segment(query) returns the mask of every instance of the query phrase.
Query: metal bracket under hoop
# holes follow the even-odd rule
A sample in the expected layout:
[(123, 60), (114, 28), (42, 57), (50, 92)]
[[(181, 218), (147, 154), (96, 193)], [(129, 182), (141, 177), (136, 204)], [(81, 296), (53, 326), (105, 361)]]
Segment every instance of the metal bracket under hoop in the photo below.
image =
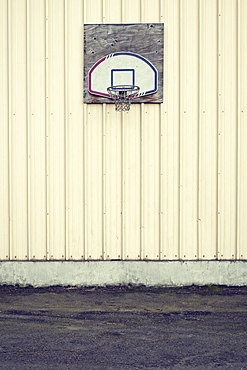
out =
[(115, 100), (115, 110), (119, 112), (129, 111), (132, 99), (136, 98), (140, 89), (139, 86), (129, 85), (119, 85), (115, 86), (111, 86), (107, 88), (107, 90), (111, 98)]

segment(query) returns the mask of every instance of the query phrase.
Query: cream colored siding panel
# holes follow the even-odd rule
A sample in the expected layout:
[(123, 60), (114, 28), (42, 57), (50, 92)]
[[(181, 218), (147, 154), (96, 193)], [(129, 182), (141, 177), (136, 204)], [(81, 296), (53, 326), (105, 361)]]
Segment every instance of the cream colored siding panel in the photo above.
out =
[[(0, 259), (5, 260), (66, 260), (109, 260), (113, 259), (136, 260), (247, 259), (246, 189), (247, 185), (247, 132), (246, 127), (247, 113), (247, 4), (245, 0), (17, 0), (0, 0)], [(164, 70), (164, 92), (162, 104), (132, 104), (129, 112), (116, 113), (114, 104), (83, 104), (83, 97), (84, 23), (133, 23), (164, 22)]]
[(237, 140), (237, 57), (236, 53), (237, 47), (237, 2), (229, 0), (220, 1), (219, 14), (219, 24), (220, 28), (219, 35), (219, 132), (219, 166), (218, 170), (219, 176), (219, 185), (218, 189), (219, 205), (219, 246), (218, 257), (221, 259), (230, 259), (236, 257), (236, 198), (237, 170), (236, 166)]
[(204, 0), (200, 2), (200, 41), (199, 70), (200, 68), (199, 83), (200, 88), (199, 95), (199, 167), (199, 183), (198, 216), (198, 235), (199, 259), (212, 259), (216, 258), (217, 248), (217, 142), (218, 138), (217, 127), (217, 101), (218, 97), (217, 80), (217, 63), (218, 59), (217, 38), (218, 17), (217, 4), (214, 0)]
[(104, 1), (102, 0), (83, 0), (84, 8), (84, 22), (87, 23), (103, 23), (103, 15)]
[(9, 7), (11, 25), (10, 30), (10, 39), (11, 59), (10, 63), (11, 67), (11, 97), (11, 109), (10, 113), (11, 117), (11, 172), (11, 187), (10, 191), (11, 203), (11, 211), (12, 251), (11, 259), (28, 259), (28, 253), (29, 244), (28, 235), (28, 202), (27, 191), (28, 187), (27, 152), (27, 88), (26, 84), (27, 76), (27, 37), (26, 0), (12, 0)]
[(142, 0), (141, 3), (141, 22), (147, 22), (151, 23), (160, 22), (160, 10), (161, 4), (160, 6), (161, 1), (159, 0), (152, 0), (154, 1), (146, 0)]
[[(112, 104), (106, 106), (106, 116), (104, 138), (105, 136), (104, 147), (105, 155), (104, 174), (105, 190), (104, 194), (105, 200), (104, 204), (105, 208), (104, 210), (105, 218), (104, 226), (105, 230), (105, 245), (106, 249), (105, 257), (108, 259), (121, 259), (122, 231), (122, 173), (122, 115), (115, 111), (115, 106)], [(111, 120), (113, 116), (115, 120)]]
[(45, 122), (46, 118), (45, 73), (45, 67), (46, 63), (45, 56), (45, 1), (38, 1), (32, 0), (27, 3), (29, 19), (28, 20), (28, 63), (27, 67), (28, 73), (28, 121), (29, 125), (28, 129), (29, 147), (29, 185), (28, 189), (29, 193), (29, 223), (30, 245), (30, 259), (46, 259), (46, 235), (47, 231), (46, 226), (46, 136), (46, 127)]
[(122, 181), (123, 191), (122, 199), (123, 205), (123, 250), (122, 259), (140, 259), (141, 252), (140, 247), (141, 224), (140, 209), (141, 203), (140, 199), (141, 179), (141, 174), (140, 167), (141, 163), (140, 150), (140, 117), (141, 119), (140, 105), (136, 104), (135, 106), (133, 103), (131, 111), (127, 114), (122, 114), (123, 126), (122, 136), (123, 154), (122, 152), (123, 160), (123, 177)]
[(136, 23), (141, 22), (141, 18), (142, 10), (141, 12), (142, 1), (140, 0), (134, 0), (136, 1), (130, 0), (122, 0), (122, 23)]
[(1, 121), (0, 130), (0, 259), (5, 260), (9, 260), (9, 192), (8, 169), (8, 97), (8, 55), (5, 50), (8, 50), (8, 9), (6, 0), (1, 0), (0, 3), (0, 71), (0, 123)]
[(161, 207), (161, 241), (162, 255), (164, 259), (177, 259), (179, 256), (179, 131), (179, 110), (180, 72), (179, 68), (180, 54), (180, 39), (179, 26), (180, 12), (179, 8), (180, 4), (178, 0), (174, 1), (167, 0), (163, 2), (164, 20), (166, 26), (165, 31), (164, 74), (165, 72), (164, 95), (164, 103), (161, 107), (161, 135), (160, 140), (161, 144), (160, 151), (161, 179), (160, 199)]
[(48, 186), (48, 200), (49, 244), (49, 257), (52, 259), (65, 259), (65, 63), (64, 59), (65, 55), (64, 25), (64, 2), (57, 0), (48, 1), (49, 46), (48, 47), (48, 79), (49, 83), (47, 100), (48, 110)]
[(159, 154), (160, 150), (159, 143), (160, 132), (159, 113), (159, 105), (151, 105), (145, 104), (143, 107), (141, 122), (141, 161), (142, 159), (141, 168), (141, 209), (142, 221), (141, 225), (142, 237), (142, 243), (143, 249), (142, 258), (147, 259), (159, 259), (160, 255), (159, 246), (160, 248), (159, 216), (160, 206), (159, 202), (160, 194), (160, 158)]
[(198, 46), (198, 13), (199, 9), (197, 0), (185, 0), (180, 3), (180, 17), (181, 21), (180, 28), (180, 47), (180, 66), (181, 70), (180, 81), (180, 104), (181, 102), (180, 111), (180, 213), (180, 258), (187, 259), (193, 259), (198, 258), (198, 251), (197, 214), (198, 165), (198, 75), (199, 71), (198, 58), (199, 53)]
[(121, 23), (122, 21), (122, 0), (113, 0), (115, 1), (109, 0), (105, 0), (103, 3), (103, 23)]
[(102, 124), (98, 124), (102, 121), (103, 106), (101, 105), (92, 104), (88, 106), (87, 113), (87, 118), (85, 130), (86, 139), (85, 158), (85, 167), (86, 179), (85, 177), (86, 193), (85, 199), (86, 213), (85, 229), (86, 237), (86, 258), (91, 259), (103, 259), (103, 211), (102, 207), (103, 203), (102, 170)]
[(247, 15), (247, 2), (244, 0), (239, 1), (238, 18), (238, 80), (239, 88), (238, 92), (239, 96), (238, 117), (239, 120), (238, 137), (238, 208), (238, 258), (243, 259), (247, 259), (247, 219), (246, 215), (247, 205), (247, 162), (247, 124), (246, 126), (247, 118), (247, 46), (247, 27), (246, 23)]
[(81, 55), (83, 47), (82, 33), (83, 15), (83, 5), (81, 0), (74, 0), (73, 2), (69, 1), (66, 2), (66, 25), (67, 29), (66, 58), (66, 134), (66, 193), (67, 200), (66, 209), (67, 217), (66, 221), (67, 251), (67, 259), (84, 259), (84, 172), (83, 166), (84, 160), (83, 115), (82, 92), (82, 85), (81, 78), (77, 78), (82, 75), (83, 67), (81, 59)]

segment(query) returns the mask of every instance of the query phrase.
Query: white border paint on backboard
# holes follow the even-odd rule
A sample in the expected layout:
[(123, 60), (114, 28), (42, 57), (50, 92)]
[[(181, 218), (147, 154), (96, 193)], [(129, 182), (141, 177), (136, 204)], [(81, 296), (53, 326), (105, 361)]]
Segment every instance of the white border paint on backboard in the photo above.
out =
[(110, 98), (110, 96), (107, 92), (107, 88), (114, 83), (113, 76), (113, 71), (121, 71), (124, 73), (127, 71), (133, 71), (132, 76), (132, 80), (130, 81), (128, 76), (125, 84), (132, 84), (140, 87), (140, 92), (135, 96), (143, 96), (155, 93), (158, 89), (158, 72), (152, 63), (141, 55), (129, 52), (117, 52), (103, 57), (94, 64), (88, 73), (88, 90), (91, 94)]

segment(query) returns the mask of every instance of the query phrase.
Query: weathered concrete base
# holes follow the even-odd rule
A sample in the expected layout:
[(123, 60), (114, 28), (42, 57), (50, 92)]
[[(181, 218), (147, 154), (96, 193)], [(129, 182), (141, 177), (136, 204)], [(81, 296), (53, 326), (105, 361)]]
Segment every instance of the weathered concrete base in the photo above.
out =
[(58, 285), (67, 286), (94, 286), (117, 285), (128, 285), (126, 284), (153, 286), (184, 286), (197, 285), (201, 286), (210, 284), (215, 285), (242, 286), (247, 284), (247, 261), (143, 261), (36, 261), (2, 261), (0, 264), (0, 284), (27, 286), (41, 287)]

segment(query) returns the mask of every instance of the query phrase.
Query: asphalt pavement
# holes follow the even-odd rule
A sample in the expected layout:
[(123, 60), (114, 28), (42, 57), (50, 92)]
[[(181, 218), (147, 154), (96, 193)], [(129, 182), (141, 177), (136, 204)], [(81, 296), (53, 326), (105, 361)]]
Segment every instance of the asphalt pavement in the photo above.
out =
[(247, 369), (247, 287), (229, 287), (217, 286), (173, 288), (124, 286), (116, 287), (59, 287), (39, 288), (11, 286), (0, 286), (0, 369), (8, 370), (91, 369), (230, 369), (238, 370)]

